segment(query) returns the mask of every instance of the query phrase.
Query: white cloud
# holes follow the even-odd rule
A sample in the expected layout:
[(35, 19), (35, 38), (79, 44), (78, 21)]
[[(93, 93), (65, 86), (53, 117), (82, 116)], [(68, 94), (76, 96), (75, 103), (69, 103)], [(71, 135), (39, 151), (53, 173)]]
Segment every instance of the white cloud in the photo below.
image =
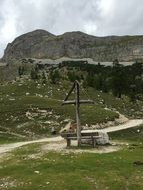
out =
[(47, 30), (52, 33), (57, 34), (61, 34), (68, 31), (73, 31), (78, 30), (85, 32), (89, 34), (102, 36), (105, 35), (115, 35), (138, 34), (143, 34), (142, 19), (143, 15), (143, 11), (142, 0), (129, 0), (131, 1), (123, 0), (71, 0), (73, 1), (67, 0), (0, 0), (1, 9), (0, 16), (0, 54), (2, 55), (3, 50), (6, 46), (7, 43), (12, 41), (15, 37), (24, 33), (35, 29), (40, 28)]
[(99, 8), (101, 11), (102, 16), (105, 16), (103, 17), (108, 16), (108, 17), (113, 14), (114, 9), (114, 5), (116, 0), (100, 0), (98, 3)]
[(83, 28), (86, 33), (89, 34), (94, 34), (92, 35), (96, 34), (97, 27), (95, 23), (91, 22), (87, 22), (84, 26)]

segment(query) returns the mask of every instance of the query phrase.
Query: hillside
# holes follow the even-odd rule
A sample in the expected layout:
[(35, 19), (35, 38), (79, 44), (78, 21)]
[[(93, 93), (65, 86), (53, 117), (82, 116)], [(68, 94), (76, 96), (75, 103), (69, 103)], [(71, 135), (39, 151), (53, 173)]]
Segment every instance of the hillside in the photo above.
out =
[[(28, 68), (24, 65), (19, 67), (18, 71), (19, 75), (16, 79), (10, 82), (3, 82), (0, 86), (0, 112), (1, 116), (0, 121), (0, 142), (5, 140), (26, 138), (30, 139), (49, 136), (51, 128), (55, 127), (58, 133), (60, 128), (66, 124), (70, 119), (75, 120), (75, 110), (73, 106), (62, 106), (62, 101), (76, 79), (80, 80), (81, 86), (81, 90), (80, 97), (83, 99), (92, 99), (96, 103), (92, 105), (82, 105), (80, 111), (81, 119), (81, 123), (84, 127), (87, 123), (90, 128), (103, 128), (108, 126), (118, 124), (117, 118), (119, 117), (118, 111), (130, 118), (142, 118), (143, 113), (142, 83), (139, 83), (140, 77), (140, 72), (138, 72), (138, 63), (132, 66), (120, 67), (117, 66), (117, 72), (122, 74), (124, 81), (129, 77), (131, 79), (127, 81), (126, 91), (121, 81), (121, 77), (119, 74), (119, 80), (112, 78), (112, 72), (114, 71), (116, 76), (115, 68), (98, 65), (92, 65), (81, 62), (64, 62), (55, 68), (50, 68), (44, 65), (34, 65)], [(130, 83), (135, 86), (136, 92), (135, 94), (130, 87)], [(132, 71), (134, 72), (134, 76), (132, 76)], [(130, 77), (128, 71), (130, 69)], [(120, 94), (121, 98), (117, 98)], [(119, 86), (121, 88), (114, 88)]]
[[(89, 64), (84, 61), (63, 61), (62, 63), (53, 65), (37, 63), (33, 64), (33, 59), (29, 59), (30, 62), (26, 64), (27, 59), (24, 59), (22, 64), (15, 65), (11, 64), (8, 66), (13, 68), (17, 74), (14, 80), (0, 82), (0, 166), (0, 189), (5, 190), (25, 190), (54, 189), (61, 190), (65, 189), (70, 190), (96, 190), (94, 189), (113, 190), (122, 189), (142, 190), (143, 184), (142, 175), (143, 167), (143, 125), (137, 127), (137, 118), (143, 118), (143, 98), (142, 63), (137, 62), (132, 65), (124, 66), (119, 64), (116, 59), (112, 67), (109, 66)], [(96, 148), (91, 148), (91, 145), (83, 144), (81, 148), (76, 147), (78, 142), (73, 141), (71, 148), (66, 148), (66, 141), (60, 137), (58, 132), (61, 127), (65, 126), (70, 119), (75, 120), (75, 106), (62, 106), (62, 101), (76, 79), (80, 81), (81, 90), (80, 99), (90, 99), (94, 100), (95, 104), (80, 105), (80, 117), (81, 125), (89, 128), (85, 129), (92, 129), (113, 130), (114, 132), (110, 131), (109, 135), (111, 144), (105, 146), (97, 145)], [(128, 120), (135, 123), (134, 128), (127, 128), (122, 126), (128, 125), (128, 121), (122, 125), (118, 125), (121, 114), (123, 114), (130, 119), (135, 117), (135, 120)], [(52, 126), (57, 130), (56, 136), (50, 138)], [(125, 129), (120, 131), (115, 130), (115, 125), (120, 128)], [(9, 70), (8, 75), (14, 71)], [(72, 100), (75, 94), (72, 94)]]
[[(28, 138), (30, 139), (49, 136), (51, 128), (54, 127), (58, 130), (63, 126), (71, 119), (75, 119), (75, 110), (73, 106), (62, 106), (62, 101), (65, 97), (66, 93), (68, 92), (70, 83), (65, 81), (59, 84), (55, 85), (49, 83), (43, 84), (42, 80), (36, 81), (31, 80), (27, 79), (21, 79), (15, 82), (0, 86), (0, 112), (1, 116), (0, 121), (0, 142), (2, 142), (6, 139), (22, 139)], [(81, 106), (81, 119), (82, 125), (89, 124), (89, 125), (94, 124), (106, 122), (109, 120), (111, 121), (118, 117), (118, 114), (113, 111), (105, 110), (100, 102), (102, 99), (102, 97), (98, 99), (98, 103), (95, 105), (85, 105)], [(84, 98), (85, 96), (82, 92), (81, 96)], [(98, 93), (95, 93), (96, 98)], [(93, 91), (91, 88), (91, 94)], [(90, 115), (88, 114), (90, 111)]]
[(117, 58), (120, 61), (134, 61), (143, 58), (143, 36), (119, 36), (97, 37), (93, 36), (80, 32), (68, 32), (58, 36), (52, 34), (44, 30), (37, 30), (28, 33), (16, 38), (12, 43), (9, 43), (4, 53), (3, 60), (7, 62), (12, 60), (26, 58), (35, 58), (42, 59), (46, 58), (51, 59), (58, 59), (63, 57), (76, 58), (90, 58), (98, 62), (103, 62), (112, 61)]

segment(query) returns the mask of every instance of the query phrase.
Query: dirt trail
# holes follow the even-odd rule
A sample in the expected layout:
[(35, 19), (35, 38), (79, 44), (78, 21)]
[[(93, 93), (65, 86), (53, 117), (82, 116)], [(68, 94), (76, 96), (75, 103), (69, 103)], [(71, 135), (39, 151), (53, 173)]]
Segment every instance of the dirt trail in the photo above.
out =
[(133, 119), (135, 120), (130, 120), (127, 122), (123, 124), (117, 125), (119, 126), (111, 127), (103, 129), (103, 131), (108, 133), (111, 132), (119, 131), (125, 129), (131, 128), (139, 126), (143, 124), (143, 119)]
[(20, 142), (8, 144), (1, 145), (0, 148), (0, 154), (8, 152), (16, 148), (26, 145), (34, 143), (49, 142), (55, 142), (63, 140), (62, 139), (62, 137), (58, 136), (59, 137), (45, 138), (37, 140), (30, 141)]
[[(100, 130), (101, 131), (109, 133), (112, 132), (119, 131), (125, 129), (131, 128), (139, 126), (143, 124), (143, 119), (135, 119), (133, 120), (129, 120), (126, 122), (122, 124), (112, 127), (108, 127)], [(90, 131), (96, 131), (94, 130), (89, 130)], [(88, 129), (87, 131), (88, 133)]]
[[(37, 140), (22, 142), (7, 144), (1, 145), (0, 148), (0, 154), (5, 154), (3, 153), (9, 152), (14, 149), (22, 146), (34, 143), (47, 142), (49, 142), (49, 147), (50, 145), (49, 149), (52, 150), (52, 147), (54, 150), (54, 148), (52, 144), (56, 144), (56, 147), (59, 143), (59, 149), (61, 148), (60, 143), (64, 143), (64, 147), (66, 145), (65, 142), (62, 137), (58, 136), (59, 137), (46, 138)], [(134, 120), (130, 120), (127, 122), (123, 124), (113, 127), (111, 127), (103, 129), (101, 130), (103, 131), (109, 133), (107, 132), (112, 132), (121, 130), (135, 127), (143, 124), (143, 119), (138, 119)]]

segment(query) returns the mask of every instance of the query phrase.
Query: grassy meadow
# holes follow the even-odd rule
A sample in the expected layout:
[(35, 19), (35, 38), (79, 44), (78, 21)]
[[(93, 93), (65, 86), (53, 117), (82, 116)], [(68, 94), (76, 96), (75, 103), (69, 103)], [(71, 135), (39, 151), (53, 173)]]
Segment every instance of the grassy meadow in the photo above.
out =
[[(97, 153), (69, 153), (49, 151), (43, 150), (42, 146), (48, 146), (48, 143), (39, 143), (28, 145), (18, 148), (7, 154), (2, 156), (0, 154), (0, 190), (55, 190), (139, 190), (143, 190), (143, 164), (137, 165), (133, 162), (143, 163), (143, 126), (135, 128), (112, 133), (109, 134), (110, 138), (119, 145), (120, 150), (115, 152), (99, 154)], [(72, 84), (69, 81), (60, 79), (57, 84), (52, 84), (48, 81), (44, 84), (42, 80), (31, 80), (24, 76), (15, 81), (0, 84), (0, 142), (1, 146), (6, 143), (9, 143), (41, 138), (50, 136), (51, 127), (55, 127), (57, 131), (71, 119), (75, 119), (75, 106), (63, 106), (61, 105)], [(128, 97), (123, 95), (120, 99), (113, 96), (112, 93), (103, 93), (102, 91), (98, 91), (90, 87), (85, 88), (81, 90), (81, 99), (91, 99), (95, 101), (95, 104), (91, 105), (81, 105), (81, 109), (80, 112), (82, 125), (88, 124), (93, 125), (99, 123), (105, 123), (108, 121), (112, 121), (119, 117), (117, 111), (130, 118), (143, 118), (143, 102), (139, 100), (135, 103), (131, 102)], [(73, 93), (71, 99), (75, 97)]]
[[(20, 140), (38, 138), (44, 136), (49, 136), (51, 127), (54, 126), (58, 130), (67, 123), (67, 120), (71, 119), (75, 119), (75, 107), (71, 105), (66, 106), (62, 106), (62, 100), (65, 98), (66, 94), (69, 90), (71, 83), (68, 82), (57, 85), (51, 85), (50, 83), (42, 84), (38, 81), (26, 80), (23, 82), (17, 81), (19, 82), (8, 83), (4, 85), (0, 85), (0, 125), (1, 137), (0, 143), (7, 142), (12, 140), (11, 136), (14, 135), (14, 142), (17, 138), (18, 142)], [(95, 92), (95, 94), (93, 89), (89, 89), (89, 93), (95, 101), (95, 105), (81, 105), (81, 121), (83, 125), (87, 124), (94, 124), (104, 122), (118, 118), (118, 114), (116, 112), (104, 109), (103, 99), (99, 92)], [(81, 91), (81, 98), (88, 99), (85, 94)]]
[[(132, 129), (114, 133), (110, 135), (120, 142), (126, 141), (119, 151), (110, 153), (99, 154), (91, 153), (78, 153), (80, 154), (72, 153), (57, 153), (52, 151), (48, 152), (42, 151), (43, 144), (33, 144), (16, 149), (11, 154), (6, 156), (6, 158), (1, 159), (0, 174), (0, 189), (5, 190), (36, 190), (40, 189), (42, 190), (46, 189), (53, 190), (55, 189), (60, 190), (80, 190), (78, 189), (87, 190), (108, 190), (142, 190), (143, 186), (143, 165), (135, 165), (134, 162), (139, 161), (143, 161), (143, 127)], [(140, 128), (140, 134), (136, 131)], [(124, 134), (121, 137), (121, 133)], [(45, 144), (47, 146), (49, 145)]]

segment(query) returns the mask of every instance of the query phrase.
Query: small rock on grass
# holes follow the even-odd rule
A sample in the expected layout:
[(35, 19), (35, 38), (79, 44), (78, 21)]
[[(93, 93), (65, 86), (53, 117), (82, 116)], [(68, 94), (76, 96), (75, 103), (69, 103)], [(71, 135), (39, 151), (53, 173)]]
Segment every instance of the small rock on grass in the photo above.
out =
[(39, 174), (41, 172), (37, 171), (34, 171), (34, 173)]
[(134, 161), (133, 164), (137, 166), (143, 166), (143, 161)]

